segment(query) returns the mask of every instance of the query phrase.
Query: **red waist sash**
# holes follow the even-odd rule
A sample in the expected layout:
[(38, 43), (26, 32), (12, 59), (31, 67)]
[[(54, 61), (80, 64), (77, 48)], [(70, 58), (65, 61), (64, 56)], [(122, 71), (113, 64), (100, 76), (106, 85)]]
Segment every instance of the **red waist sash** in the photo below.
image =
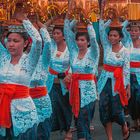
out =
[(18, 99), (25, 98), (29, 97), (29, 88), (25, 86), (21, 85), (11, 84), (0, 84), (0, 127), (9, 128), (11, 127), (11, 110), (10, 112), (11, 105), (11, 101), (14, 99)]
[(30, 88), (29, 92), (30, 91), (29, 93), (30, 95), (33, 99), (35, 98), (39, 98), (47, 95), (47, 88), (45, 87), (36, 87), (34, 88)]
[(133, 68), (140, 68), (140, 62), (130, 62), (130, 67)]
[[(60, 73), (56, 71), (50, 67), (49, 68), (49, 72), (53, 75), (58, 75)], [(64, 72), (67, 76), (69, 69), (69, 67), (68, 70), (67, 70)]]
[(72, 111), (77, 119), (77, 117), (78, 117), (80, 109), (80, 99), (79, 84), (79, 80), (92, 80), (96, 81), (96, 76), (92, 74), (80, 74), (74, 73), (76, 74), (72, 74), (72, 76), (70, 88), (70, 103), (72, 107)]
[(113, 72), (115, 80), (114, 90), (116, 93), (117, 91), (120, 97), (120, 99), (122, 106), (128, 105), (128, 100), (125, 87), (124, 85), (123, 74), (123, 67), (117, 66), (113, 66), (105, 64), (103, 65), (104, 69), (105, 70), (111, 72)]

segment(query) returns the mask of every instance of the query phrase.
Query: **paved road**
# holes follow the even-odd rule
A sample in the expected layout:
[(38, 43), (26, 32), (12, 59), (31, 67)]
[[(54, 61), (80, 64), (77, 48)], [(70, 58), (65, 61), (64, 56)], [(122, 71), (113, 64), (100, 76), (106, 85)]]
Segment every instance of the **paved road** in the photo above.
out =
[[(100, 122), (99, 118), (98, 105), (97, 103), (96, 105), (96, 109), (94, 118), (93, 122), (95, 130), (91, 133), (93, 138), (93, 140), (107, 140), (107, 138), (103, 127)], [(113, 140), (122, 140), (121, 127), (119, 125), (115, 124), (113, 126)], [(54, 134), (54, 131), (51, 135), (51, 140), (64, 140), (64, 134), (62, 133), (60, 134), (59, 132), (55, 132)], [(130, 139), (128, 140), (140, 140), (140, 132), (136, 132), (134, 133), (135, 132), (131, 133)], [(73, 136), (73, 140), (77, 140), (76, 135), (76, 133), (74, 133)], [(127, 119), (130, 120), (130, 118)]]

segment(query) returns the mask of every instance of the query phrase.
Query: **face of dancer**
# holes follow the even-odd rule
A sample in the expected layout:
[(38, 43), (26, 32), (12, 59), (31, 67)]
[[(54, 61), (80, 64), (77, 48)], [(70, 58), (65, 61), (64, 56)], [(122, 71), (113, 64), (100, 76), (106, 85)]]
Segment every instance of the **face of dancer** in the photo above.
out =
[(139, 39), (140, 35), (140, 27), (136, 26), (132, 27), (131, 27), (130, 31), (131, 37), (133, 40), (138, 39)]
[(10, 33), (8, 36), (6, 46), (8, 50), (12, 57), (22, 55), (23, 51), (23, 49), (27, 46), (28, 42), (27, 40), (25, 41), (24, 39), (20, 34), (16, 33)]
[(56, 43), (58, 43), (62, 41), (64, 41), (64, 37), (62, 32), (61, 29), (54, 29), (53, 34), (53, 38)]
[(109, 33), (108, 38), (111, 44), (114, 45), (118, 44), (122, 38), (121, 37), (119, 34), (119, 32), (115, 30), (111, 30)]
[(88, 47), (89, 42), (87, 40), (85, 36), (79, 36), (76, 41), (79, 49), (81, 50), (89, 48)]

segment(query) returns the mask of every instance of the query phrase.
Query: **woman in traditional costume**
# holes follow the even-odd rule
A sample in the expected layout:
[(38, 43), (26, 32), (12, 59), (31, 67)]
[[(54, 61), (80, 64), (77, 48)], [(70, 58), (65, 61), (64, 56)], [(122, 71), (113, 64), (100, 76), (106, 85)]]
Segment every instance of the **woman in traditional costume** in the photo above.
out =
[[(7, 47), (8, 53), (2, 52), (1, 51), (2, 55), (0, 55), (0, 139), (3, 140), (8, 140), (6, 139), (13, 140), (32, 140), (30, 139), (35, 140), (37, 139), (37, 125), (38, 119), (36, 109), (34, 104), (29, 94), (29, 90), (30, 80), (40, 56), (42, 43), (42, 40), (38, 32), (24, 14), (20, 14), (20, 18), (19, 16), (17, 16), (18, 20), (22, 21), (23, 25), (24, 26), (20, 26), (14, 25), (9, 26), (9, 32), (7, 36), (6, 49)], [(32, 47), (30, 53), (27, 55), (23, 53), (23, 49), (27, 46), (28, 43), (27, 38), (28, 40), (27, 31), (33, 41), (32, 43)]]
[(129, 112), (133, 121), (134, 121), (134, 126), (132, 126), (130, 130), (133, 131), (139, 131), (140, 129), (140, 37), (139, 39), (140, 33), (140, 22), (136, 21), (132, 21), (134, 22), (131, 22), (129, 28), (130, 26), (130, 33), (128, 32), (126, 28), (124, 28), (123, 32), (126, 37), (125, 36), (125, 40), (123, 40), (124, 44), (126, 44), (126, 47), (128, 47), (130, 51), (130, 75), (131, 93), (131, 97), (129, 101)]
[(119, 23), (115, 23), (115, 22), (110, 25), (110, 30), (107, 37), (106, 31), (106, 27), (110, 24), (110, 20), (106, 23), (101, 19), (100, 18), (99, 25), (100, 37), (101, 41), (104, 51), (104, 62), (103, 69), (99, 78), (97, 86), (99, 96), (100, 100), (99, 103), (100, 119), (102, 123), (105, 128), (108, 138), (108, 140), (112, 140), (112, 122), (116, 122), (120, 125), (122, 126), (123, 138), (124, 140), (128, 139), (129, 135), (130, 134), (129, 129), (125, 120), (124, 111), (123, 107), (127, 105), (128, 105), (128, 100), (130, 97), (130, 64), (129, 51), (119, 42), (121, 41), (123, 37), (121, 25)]
[(44, 45), (42, 55), (41, 55), (38, 63), (34, 73), (32, 77), (32, 79), (30, 85), (30, 95), (32, 98), (35, 104), (37, 111), (39, 121), (38, 130), (38, 140), (48, 140), (50, 139), (50, 135), (52, 123), (51, 121), (52, 109), (50, 97), (49, 98), (48, 92), (46, 86), (47, 77), (48, 73), (48, 67), (50, 59), (50, 58), (51, 38), (45, 26), (39, 21), (38, 20), (37, 24), (40, 29), (40, 33), (42, 37)]
[(58, 131), (56, 130), (65, 131), (66, 133), (65, 139), (73, 137), (70, 131), (70, 128), (72, 119), (72, 115), (71, 108), (69, 102), (69, 93), (63, 81), (63, 80), (68, 73), (68, 72), (70, 68), (70, 61), (69, 52), (64, 38), (63, 31), (63, 21), (60, 19), (57, 20), (57, 22), (53, 23), (55, 26), (53, 29), (52, 35), (53, 39), (51, 43), (52, 43), (51, 51), (51, 55), (49, 67), (49, 71), (47, 83), (48, 91), (51, 99), (52, 105), (52, 111), (53, 109), (52, 118), (52, 131)]
[[(90, 140), (92, 139), (90, 133), (90, 124), (92, 117), (91, 113), (92, 114), (95, 104), (96, 98), (97, 100), (96, 85), (96, 78), (95, 74), (97, 71), (99, 59), (99, 48), (97, 43), (96, 38), (95, 32), (92, 25), (88, 25), (87, 30), (88, 28), (88, 34), (84, 32), (77, 32), (76, 37), (76, 41), (75, 39), (75, 35), (72, 30), (70, 26), (70, 21), (67, 19), (65, 19), (64, 29), (64, 33), (67, 45), (70, 53), (71, 61), (70, 60), (72, 74), (71, 78), (70, 91), (70, 103), (72, 107), (72, 112), (73, 112), (76, 119), (77, 131), (77, 136), (79, 140)], [(90, 42), (90, 47), (88, 48), (89, 44)]]

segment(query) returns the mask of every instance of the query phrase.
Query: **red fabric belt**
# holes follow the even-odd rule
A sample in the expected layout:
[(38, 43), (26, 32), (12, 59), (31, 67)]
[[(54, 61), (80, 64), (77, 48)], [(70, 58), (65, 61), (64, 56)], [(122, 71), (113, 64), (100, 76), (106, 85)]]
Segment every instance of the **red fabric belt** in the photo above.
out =
[(80, 109), (80, 99), (79, 84), (79, 80), (92, 80), (96, 81), (96, 76), (92, 74), (80, 74), (74, 73), (76, 74), (72, 74), (72, 77), (70, 87), (70, 103), (72, 107), (72, 111), (77, 119), (77, 117), (78, 117)]
[(124, 85), (123, 74), (123, 67), (116, 66), (112, 66), (105, 64), (103, 65), (104, 69), (105, 70), (111, 72), (115, 73), (114, 74), (115, 81), (114, 90), (116, 93), (117, 91), (120, 97), (120, 99), (122, 106), (128, 105), (128, 100), (125, 87)]
[(34, 88), (30, 88), (30, 92), (29, 92), (31, 97), (34, 99), (35, 98), (39, 98), (47, 95), (47, 88), (45, 87), (36, 87)]
[(18, 99), (25, 98), (29, 97), (29, 88), (25, 86), (21, 85), (11, 84), (0, 84), (0, 127), (9, 128), (11, 127), (11, 110), (10, 112), (11, 105), (11, 101), (14, 99)]
[[(50, 67), (49, 68), (49, 72), (53, 75), (58, 75), (60, 73), (56, 71)], [(69, 69), (69, 67), (68, 70), (67, 70), (64, 72), (67, 76)]]
[(49, 72), (53, 75), (58, 75), (58, 72), (49, 67)]
[(130, 67), (133, 68), (140, 68), (140, 62), (130, 62)]

